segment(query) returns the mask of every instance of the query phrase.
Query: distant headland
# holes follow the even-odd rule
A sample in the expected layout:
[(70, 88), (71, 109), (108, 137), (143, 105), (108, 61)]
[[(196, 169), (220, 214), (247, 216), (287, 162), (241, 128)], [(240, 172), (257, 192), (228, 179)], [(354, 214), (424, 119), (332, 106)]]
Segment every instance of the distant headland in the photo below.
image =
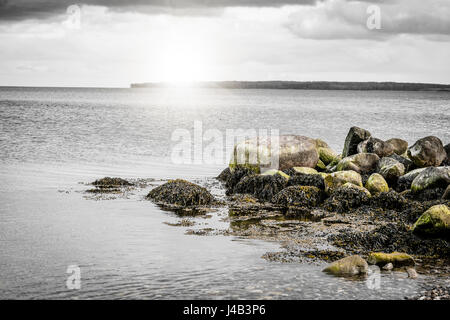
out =
[[(450, 91), (450, 85), (443, 84), (421, 83), (380, 82), (341, 82), (319, 81), (309, 81), (305, 82), (297, 81), (207, 81), (203, 82), (195, 82), (188, 84), (182, 84), (185, 86), (199, 88), (214, 88), (237, 89), (286, 89), (309, 90), (378, 90), (401, 91)], [(135, 83), (131, 84), (130, 88), (161, 88), (176, 87), (178, 84), (159, 82), (151, 83)]]

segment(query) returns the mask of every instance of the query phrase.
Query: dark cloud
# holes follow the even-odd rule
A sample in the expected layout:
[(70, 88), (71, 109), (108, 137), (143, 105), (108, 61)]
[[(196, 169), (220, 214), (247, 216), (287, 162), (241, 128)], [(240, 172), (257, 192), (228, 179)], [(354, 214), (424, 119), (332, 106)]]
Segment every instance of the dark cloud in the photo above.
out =
[(108, 7), (113, 10), (126, 11), (135, 11), (149, 13), (155, 12), (156, 13), (165, 12), (170, 13), (171, 10), (178, 9), (190, 13), (195, 13), (195, 10), (199, 10), (203, 13), (205, 8), (217, 9), (218, 8), (239, 6), (256, 7), (277, 7), (285, 5), (312, 5), (316, 3), (316, 0), (132, 0), (128, 1), (122, 0), (89, 0), (78, 2), (75, 0), (0, 0), (0, 20), (9, 21), (28, 19), (44, 19), (56, 15), (65, 13), (68, 6), (76, 4), (81, 5), (96, 5)]

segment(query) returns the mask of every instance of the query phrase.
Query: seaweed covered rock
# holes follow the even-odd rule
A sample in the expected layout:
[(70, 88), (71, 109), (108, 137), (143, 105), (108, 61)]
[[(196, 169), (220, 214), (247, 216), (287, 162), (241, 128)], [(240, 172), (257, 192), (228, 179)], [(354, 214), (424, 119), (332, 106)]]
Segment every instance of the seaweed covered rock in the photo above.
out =
[(379, 161), (377, 168), (378, 173), (380, 173), (386, 181), (391, 182), (396, 182), (401, 175), (402, 177), (405, 173), (405, 168), (403, 164), (393, 158), (385, 157)]
[(366, 189), (373, 195), (378, 194), (383, 192), (387, 192), (389, 191), (389, 187), (386, 181), (383, 177), (383, 176), (377, 173), (375, 173), (371, 175), (370, 176), (365, 184)]
[(294, 167), (291, 169), (293, 174), (298, 174), (296, 173), (305, 174), (318, 174), (318, 171), (316, 169), (307, 167)]
[(322, 197), (322, 191), (316, 187), (310, 186), (291, 186), (284, 189), (274, 196), (272, 200), (273, 203), (287, 207), (292, 206), (306, 207), (309, 208), (318, 206), (320, 204)]
[(335, 211), (341, 213), (345, 212), (351, 209), (356, 208), (368, 203), (370, 198), (370, 193), (362, 187), (348, 183), (334, 190), (324, 204), (324, 208), (329, 211)]
[(351, 170), (355, 171), (359, 173), (369, 173), (375, 170), (380, 159), (377, 154), (371, 153), (361, 153), (343, 158), (337, 165), (337, 170), (340, 171), (347, 170)]
[(346, 137), (342, 154), (342, 158), (344, 158), (353, 155), (357, 153), (357, 148), (359, 143), (370, 138), (371, 134), (369, 131), (368, 131), (364, 129), (354, 126), (355, 127), (351, 127)]
[(393, 190), (390, 190), (386, 192), (382, 192), (375, 195), (370, 199), (370, 204), (372, 207), (376, 207), (385, 209), (400, 210), (404, 209), (407, 206), (408, 202), (402, 195), (398, 193)]
[(243, 177), (239, 182), (233, 189), (233, 193), (243, 193), (252, 195), (261, 201), (270, 201), (272, 197), (286, 187), (287, 182), (286, 178), (278, 174), (273, 175), (252, 175)]
[(393, 154), (394, 152), (394, 146), (389, 143), (385, 142), (382, 140), (374, 137), (370, 137), (365, 145), (365, 149), (367, 153), (373, 153), (377, 155), (381, 158), (386, 157)]
[(363, 274), (367, 274), (369, 269), (368, 264), (364, 259), (357, 255), (353, 255), (336, 261), (332, 263), (322, 271), (337, 276), (353, 276)]
[(394, 267), (410, 266), (414, 266), (415, 264), (413, 257), (408, 254), (400, 252), (385, 253), (381, 252), (373, 252), (368, 255), (367, 262), (370, 264), (374, 264), (379, 266), (383, 266), (389, 263), (392, 263)]
[(429, 167), (422, 171), (416, 176), (412, 182), (411, 187), (411, 191), (415, 193), (420, 192), (426, 189), (437, 188), (446, 188), (450, 183), (450, 167)]
[(324, 180), (325, 188), (326, 193), (330, 193), (335, 189), (345, 184), (346, 183), (351, 183), (358, 186), (363, 186), (362, 183), (362, 179), (360, 174), (352, 170), (349, 170), (345, 171), (340, 171), (332, 173), (326, 176)]
[(112, 188), (123, 186), (129, 186), (133, 185), (133, 184), (126, 180), (121, 178), (117, 178), (105, 177), (104, 178), (96, 180), (91, 184), (98, 187), (107, 188), (109, 187)]
[(266, 176), (270, 176), (279, 175), (286, 179), (286, 181), (290, 179), (290, 176), (282, 171), (274, 169), (270, 169), (261, 174), (261, 175)]
[(229, 167), (227, 167), (215, 178), (220, 181), (225, 182), (228, 180), (231, 175), (231, 171)]
[(402, 139), (397, 138), (393, 138), (385, 141), (388, 143), (392, 145), (395, 154), (400, 155), (404, 154), (407, 151), (408, 147), (408, 142)]
[(228, 195), (232, 194), (235, 187), (241, 180), (243, 178), (247, 176), (251, 176), (256, 174), (254, 172), (252, 169), (244, 167), (237, 167), (233, 170), (230, 169), (230, 174), (227, 175), (226, 180), (225, 186), (226, 190), (226, 194)]
[(439, 166), (446, 159), (447, 155), (441, 140), (434, 136), (429, 136), (424, 138), (420, 139), (413, 145), (409, 148), (407, 152), (408, 156), (414, 163), (418, 167)]
[(417, 220), (412, 229), (413, 233), (423, 236), (432, 237), (441, 237), (450, 238), (450, 211), (448, 207), (442, 204), (443, 205), (436, 205), (430, 208)]
[[(277, 144), (273, 143), (270, 138), (258, 138), (248, 139), (235, 145), (230, 162), (230, 168), (233, 169), (238, 166), (245, 166), (250, 168), (256, 173), (260, 173), (263, 169), (272, 168), (278, 165), (278, 170), (284, 170), (295, 166), (304, 167), (309, 167), (314, 168), (318, 162), (319, 158), (316, 146), (316, 140), (305, 136), (289, 135), (283, 135), (278, 138)], [(273, 160), (278, 160), (277, 163), (272, 163)]]
[(396, 183), (396, 190), (400, 192), (411, 188), (411, 185), (413, 181), (420, 173), (426, 169), (427, 168), (420, 168), (411, 171), (400, 177), (399, 178)]
[(303, 186), (313, 186), (323, 190), (325, 189), (324, 180), (323, 176), (319, 174), (311, 174), (297, 173), (292, 176), (288, 182), (287, 186), (294, 186), (298, 185)]
[(193, 183), (180, 179), (170, 180), (162, 185), (155, 188), (148, 193), (147, 198), (150, 199), (159, 204), (166, 205), (176, 205), (185, 207), (188, 206), (197, 206), (213, 204), (215, 200), (211, 193), (206, 189)]

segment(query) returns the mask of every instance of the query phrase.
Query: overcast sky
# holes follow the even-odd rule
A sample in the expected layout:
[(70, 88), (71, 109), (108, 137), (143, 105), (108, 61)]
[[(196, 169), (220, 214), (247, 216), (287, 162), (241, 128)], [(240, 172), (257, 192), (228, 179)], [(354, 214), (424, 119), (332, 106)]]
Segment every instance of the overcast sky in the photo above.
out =
[[(277, 1), (261, 0), (137, 0), (125, 1), (89, 0), (79, 3), (68, 0), (0, 0), (0, 85), (53, 86), (100, 86), (105, 87), (128, 86), (132, 82), (161, 81), (238, 80), (266, 80), (389, 81), (450, 83), (450, 0), (372, 0), (360, 1), (338, 0), (281, 0)], [(367, 21), (374, 23), (374, 4), (380, 8), (381, 29), (368, 29)]]

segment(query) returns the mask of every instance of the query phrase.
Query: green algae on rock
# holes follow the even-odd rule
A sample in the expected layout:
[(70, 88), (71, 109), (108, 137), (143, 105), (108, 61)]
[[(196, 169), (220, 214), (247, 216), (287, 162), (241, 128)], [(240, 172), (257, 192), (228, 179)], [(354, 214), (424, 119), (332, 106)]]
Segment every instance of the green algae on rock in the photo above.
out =
[(425, 212), (419, 218), (415, 223), (412, 228), (413, 233), (424, 236), (434, 237), (438, 237), (442, 236), (450, 239), (450, 211), (447, 205), (441, 204), (443, 205), (436, 205), (430, 208)]
[(355, 171), (351, 170), (347, 170), (343, 171), (338, 171), (330, 174), (325, 177), (324, 181), (325, 187), (325, 192), (330, 193), (335, 189), (343, 185), (348, 182), (361, 187), (363, 186), (362, 181), (361, 175)]
[(357, 255), (352, 255), (354, 256), (349, 256), (336, 261), (332, 263), (322, 271), (336, 276), (353, 276), (363, 274), (367, 274), (369, 269), (368, 264), (363, 258)]
[(327, 165), (334, 161), (338, 156), (335, 152), (335, 151), (328, 147), (319, 147), (318, 150), (319, 155), (319, 159), (326, 165)]
[(375, 264), (381, 266), (383, 266), (389, 263), (392, 263), (394, 267), (409, 266), (414, 266), (415, 264), (413, 257), (408, 254), (399, 252), (386, 253), (380, 252), (373, 252), (368, 255), (367, 262), (370, 264)]
[(415, 193), (428, 189), (440, 187), (441, 188), (446, 188), (450, 183), (450, 167), (429, 167), (419, 173), (414, 179), (411, 184), (411, 190)]
[(291, 179), (289, 178), (291, 177), (282, 171), (274, 169), (270, 169), (261, 174), (261, 175), (266, 176), (270, 176), (279, 175), (287, 180)]
[(389, 191), (389, 187), (387, 182), (386, 181), (383, 177), (383, 176), (377, 173), (373, 173), (375, 174), (370, 175), (365, 185), (366, 189), (373, 195), (378, 194), (382, 192), (387, 192)]
[(167, 205), (165, 204), (183, 206), (183, 207), (209, 205), (214, 204), (215, 200), (211, 193), (206, 189), (193, 183), (180, 179), (170, 180), (162, 185), (155, 188), (148, 193), (147, 198), (152, 200), (158, 204)]

